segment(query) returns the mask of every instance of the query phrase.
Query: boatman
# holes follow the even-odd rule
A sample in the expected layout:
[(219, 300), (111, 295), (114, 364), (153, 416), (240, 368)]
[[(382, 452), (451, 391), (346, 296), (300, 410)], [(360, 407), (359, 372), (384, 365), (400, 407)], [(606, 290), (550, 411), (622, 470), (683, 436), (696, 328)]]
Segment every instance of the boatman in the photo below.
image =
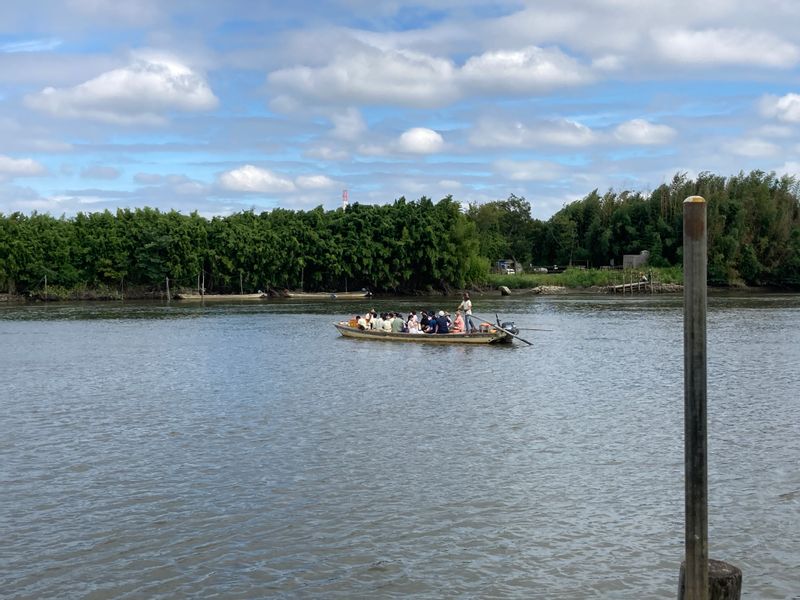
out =
[(462, 311), (464, 316), (464, 329), (465, 333), (472, 333), (476, 331), (476, 328), (472, 321), (472, 305), (469, 294), (468, 292), (464, 292), (462, 301), (457, 309)]

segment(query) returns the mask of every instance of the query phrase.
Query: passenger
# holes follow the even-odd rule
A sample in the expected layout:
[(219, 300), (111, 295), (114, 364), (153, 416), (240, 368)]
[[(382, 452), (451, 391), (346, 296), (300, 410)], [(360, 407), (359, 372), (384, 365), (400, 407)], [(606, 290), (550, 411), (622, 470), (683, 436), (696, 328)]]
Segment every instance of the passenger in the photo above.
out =
[(381, 331), (383, 328), (383, 320), (382, 316), (376, 314), (373, 318), (372, 321), (372, 326), (373, 330)]
[(367, 322), (365, 318), (361, 316), (357, 316), (356, 319), (358, 328), (362, 330), (366, 330), (369, 328)]
[(392, 327), (393, 313), (385, 313), (383, 316), (383, 323), (382, 327), (383, 331), (388, 333), (392, 331)]
[(398, 313), (394, 313), (394, 317), (391, 323), (391, 333), (398, 333), (402, 332), (404, 323), (402, 316)]
[(430, 334), (434, 334), (438, 332), (438, 328), (439, 326), (438, 321), (433, 313), (428, 317), (428, 324), (424, 330), (424, 332)]
[(464, 333), (464, 320), (462, 316), (461, 310), (457, 310), (455, 319), (453, 324), (452, 333)]
[(437, 317), (436, 322), (437, 322), (436, 333), (443, 334), (449, 333), (448, 320), (444, 312), (440, 310)]
[(419, 327), (419, 323), (415, 319), (414, 313), (410, 314), (406, 323), (406, 328), (408, 333), (417, 334), (422, 332)]
[(420, 328), (423, 332), (426, 331), (429, 325), (429, 318), (428, 313), (424, 310), (420, 311), (421, 316), (419, 320)]

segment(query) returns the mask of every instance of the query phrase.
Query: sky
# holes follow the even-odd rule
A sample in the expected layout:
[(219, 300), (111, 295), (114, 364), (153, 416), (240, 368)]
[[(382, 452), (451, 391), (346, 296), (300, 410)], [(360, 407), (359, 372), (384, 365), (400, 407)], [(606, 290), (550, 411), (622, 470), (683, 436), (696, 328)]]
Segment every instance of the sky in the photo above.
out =
[(128, 0), (5, 0), (0, 11), (0, 214), (44, 212), (55, 216), (147, 206), (210, 217), (248, 210), (338, 208), (347, 189), (350, 203), (375, 204), (451, 196), (464, 206), (521, 196), (530, 202), (534, 218), (544, 219), (596, 189), (648, 193), (680, 172), (692, 177), (706, 170), (724, 177), (757, 169), (792, 175), (800, 173), (800, 6), (795, 0), (676, 0), (480, 1), (466, 0), (374, 1)]

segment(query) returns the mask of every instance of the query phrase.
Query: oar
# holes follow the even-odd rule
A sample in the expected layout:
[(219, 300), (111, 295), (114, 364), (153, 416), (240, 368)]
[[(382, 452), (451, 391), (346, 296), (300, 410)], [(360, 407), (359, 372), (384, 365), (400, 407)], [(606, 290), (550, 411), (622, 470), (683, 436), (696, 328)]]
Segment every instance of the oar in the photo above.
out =
[[(532, 346), (533, 344), (508, 330), (498, 324), (494, 326), (500, 330), (515, 338), (516, 338), (525, 343)], [(485, 322), (491, 323), (491, 321), (483, 318), (477, 315), (473, 314), (472, 316)]]
[(550, 332), (555, 331), (551, 329), (535, 328), (526, 328), (520, 327), (519, 330), (524, 331), (539, 331)]

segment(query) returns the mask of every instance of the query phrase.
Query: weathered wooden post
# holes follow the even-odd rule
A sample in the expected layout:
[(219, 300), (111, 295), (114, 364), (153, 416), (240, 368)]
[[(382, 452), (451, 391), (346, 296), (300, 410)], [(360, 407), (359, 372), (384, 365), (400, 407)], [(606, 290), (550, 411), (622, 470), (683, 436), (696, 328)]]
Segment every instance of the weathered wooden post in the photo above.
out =
[(712, 561), (711, 570), (713, 577), (709, 578), (708, 539), (707, 399), (706, 313), (707, 309), (707, 235), (705, 199), (699, 196), (690, 196), (683, 202), (684, 316), (684, 402), (685, 492), (685, 562), (682, 566), (679, 581), (679, 600), (739, 600), (741, 591), (741, 570), (720, 561)]
[(168, 302), (170, 301), (171, 295), (170, 297), (169, 279), (170, 278), (166, 277), (166, 297)]

